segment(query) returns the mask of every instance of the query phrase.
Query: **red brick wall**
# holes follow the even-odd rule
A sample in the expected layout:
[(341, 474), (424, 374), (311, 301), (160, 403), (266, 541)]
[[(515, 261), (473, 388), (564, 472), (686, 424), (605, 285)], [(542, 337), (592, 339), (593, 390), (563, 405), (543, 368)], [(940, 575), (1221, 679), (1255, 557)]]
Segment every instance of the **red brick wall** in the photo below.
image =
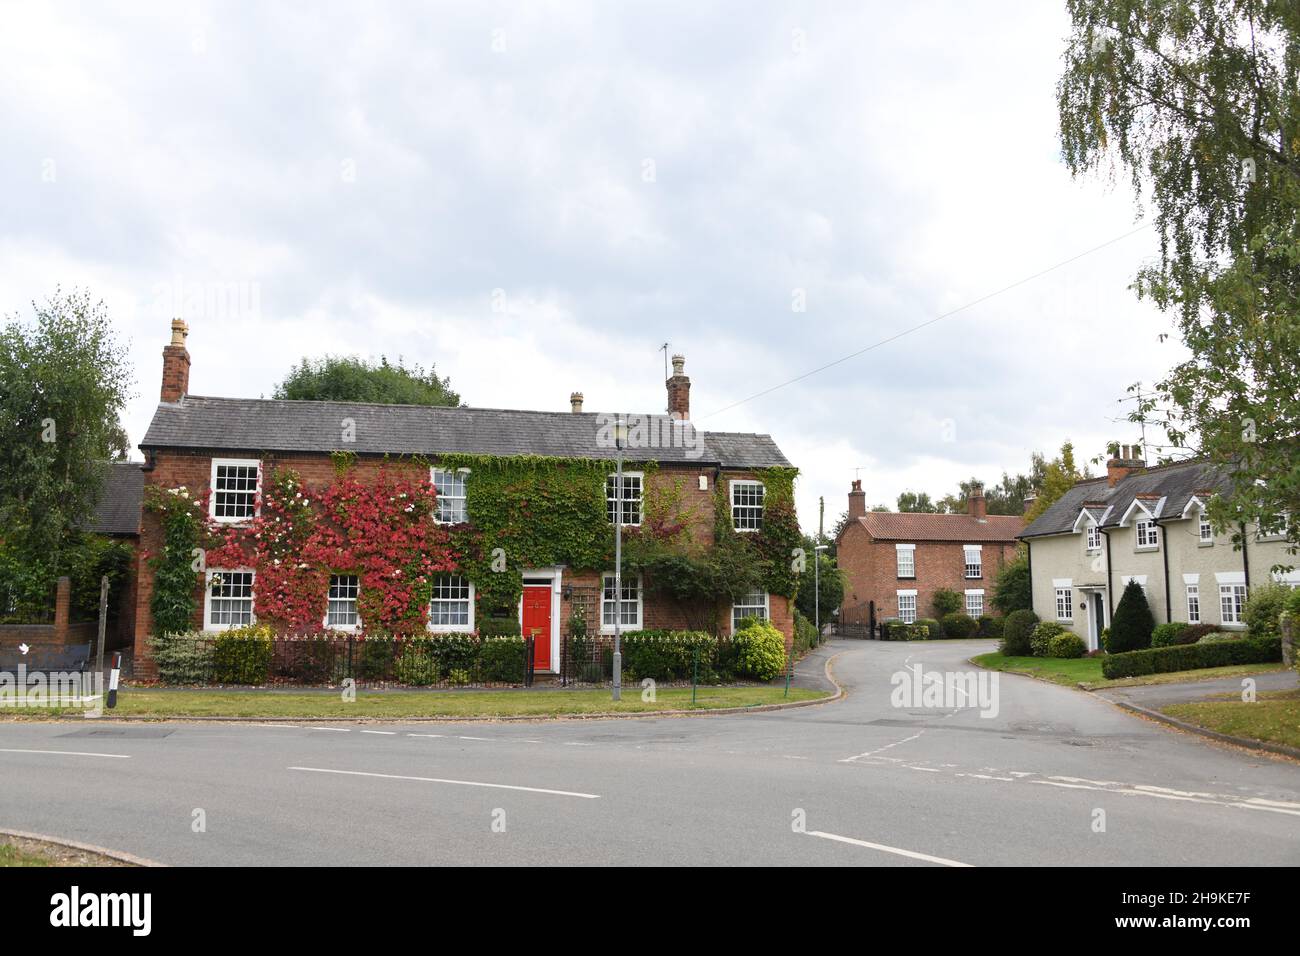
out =
[[(157, 452), (151, 469), (145, 470), (145, 483), (167, 489), (184, 485), (193, 493), (202, 493), (209, 485), (213, 457), (260, 459), (265, 471), (274, 466), (294, 468), (309, 488), (325, 488), (337, 479), (334, 463), (327, 454), (267, 454), (255, 451), (192, 452), (170, 450)], [(662, 465), (647, 478), (646, 495), (668, 490), (679, 495), (680, 514), (684, 516), (692, 546), (707, 547), (714, 539), (715, 468)], [(135, 675), (143, 680), (157, 676), (146, 642), (153, 629), (150, 607), (154, 582), (147, 558), (161, 549), (162, 536), (159, 518), (147, 510), (143, 516), (140, 543), (137, 553), (134, 616)], [(647, 597), (643, 606), (643, 623), (646, 628), (684, 628), (688, 626), (680, 609)], [(774, 595), (771, 600), (773, 623), (792, 641), (793, 623), (788, 601)], [(384, 463), (381, 458), (365, 458), (356, 460), (350, 473), (363, 480), (377, 476)], [(388, 470), (414, 478), (427, 477), (426, 468), (411, 462), (388, 462)], [(192, 622), (195, 629), (202, 629), (203, 587), (196, 575), (196, 610)], [(565, 575), (565, 583), (599, 584), (599, 575), (593, 573)], [(720, 480), (753, 477), (748, 472), (724, 472)], [(570, 608), (563, 600), (560, 607), (562, 628), (566, 626)], [(730, 608), (719, 610), (725, 631)], [(699, 476), (708, 478), (706, 491), (699, 488)]]
[(896, 590), (917, 590), (917, 618), (934, 617), (933, 594), (943, 587), (961, 593), (967, 589), (985, 589), (985, 613), (992, 613), (990, 601), (994, 581), (1000, 568), (1015, 557), (1015, 543), (974, 542), (982, 545), (982, 577), (978, 579), (965, 578), (964, 542), (915, 542), (916, 578), (900, 579), (897, 574), (896, 540), (876, 541), (859, 523), (847, 526), (841, 537), (837, 552), (839, 567), (845, 572), (846, 586), (840, 621), (847, 624), (868, 624), (870, 602), (875, 601), (876, 620), (898, 616)]

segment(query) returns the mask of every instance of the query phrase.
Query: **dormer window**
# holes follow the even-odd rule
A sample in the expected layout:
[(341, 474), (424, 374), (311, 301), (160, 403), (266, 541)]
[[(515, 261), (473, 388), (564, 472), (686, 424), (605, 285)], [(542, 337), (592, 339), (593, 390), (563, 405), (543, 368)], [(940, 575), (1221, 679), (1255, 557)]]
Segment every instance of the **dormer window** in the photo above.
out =
[(1159, 544), (1159, 530), (1154, 520), (1145, 519), (1136, 521), (1136, 546), (1140, 549), (1156, 549)]
[(1100, 527), (1096, 523), (1092, 523), (1087, 526), (1085, 534), (1086, 550), (1090, 552), (1101, 550), (1102, 546)]
[(1203, 512), (1199, 517), (1198, 524), (1198, 540), (1201, 545), (1212, 545), (1214, 542), (1214, 535), (1212, 526), (1210, 520)]

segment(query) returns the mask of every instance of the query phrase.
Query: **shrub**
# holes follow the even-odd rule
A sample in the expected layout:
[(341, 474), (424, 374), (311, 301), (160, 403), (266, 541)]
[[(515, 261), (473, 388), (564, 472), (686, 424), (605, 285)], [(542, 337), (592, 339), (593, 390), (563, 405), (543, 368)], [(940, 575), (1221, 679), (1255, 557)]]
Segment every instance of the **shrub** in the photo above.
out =
[(364, 681), (383, 681), (391, 678), (394, 673), (397, 651), (397, 643), (390, 635), (378, 634), (364, 635), (354, 653), (354, 666), (358, 677)]
[(1155, 648), (1108, 655), (1102, 662), (1103, 675), (1108, 679), (1114, 679), (1160, 673), (1234, 665), (1277, 662), (1281, 660), (1281, 646), (1279, 638), (1261, 639), (1236, 639), (1227, 641)]
[(411, 686), (427, 686), (437, 683), (440, 678), (439, 665), (431, 642), (428, 638), (418, 637), (403, 642), (395, 662), (394, 675), (398, 682)]
[(278, 642), (273, 667), (275, 676), (309, 684), (334, 683), (346, 676), (347, 651), (330, 634), (288, 639)]
[(1050, 640), (1049, 647), (1049, 656), (1053, 658), (1069, 659), (1082, 658), (1086, 651), (1086, 645), (1083, 639), (1072, 633), (1067, 632), (1057, 635)]
[(1155, 622), (1142, 586), (1132, 579), (1124, 590), (1111, 622), (1107, 651), (1111, 654), (1150, 648)]
[[(696, 631), (647, 630), (627, 633), (622, 639), (623, 670), (631, 680), (650, 678), (658, 681), (691, 680), (698, 662), (700, 680), (713, 680), (713, 664), (717, 643), (709, 634)], [(742, 623), (741, 631), (758, 626), (758, 619), (745, 619), (749, 624)]]
[(1002, 638), (1005, 619), (1001, 617), (983, 615), (978, 620), (978, 636), (986, 638)]
[(1204, 635), (1198, 640), (1197, 644), (1214, 644), (1244, 640), (1246, 636), (1240, 633), (1213, 631)]
[(927, 623), (921, 620), (911, 624), (898, 620), (884, 622), (883, 640), (900, 641), (923, 640), (931, 639), (932, 633)]
[(919, 635), (917, 639), (925, 639), (936, 640), (941, 638), (943, 634), (941, 621), (931, 618), (917, 619), (916, 624), (924, 628), (926, 632)]
[(1155, 627), (1152, 634), (1151, 647), (1159, 647), (1172, 646), (1182, 643), (1178, 638), (1190, 625), (1183, 622), (1168, 622)]
[(483, 680), (492, 682), (517, 684), (524, 682), (526, 667), (526, 644), (522, 636), (500, 636), (482, 638), (480, 656)]
[(796, 608), (793, 615), (794, 623), (794, 649), (797, 654), (801, 654), (818, 645), (816, 625)]
[(513, 636), (521, 636), (521, 626), (517, 617), (485, 617), (479, 621), (477, 629), (480, 637)]
[(1032, 656), (1039, 657), (1050, 657), (1050, 642), (1058, 636), (1069, 632), (1064, 626), (1055, 622), (1045, 621), (1036, 625), (1031, 634), (1029, 643)]
[(933, 592), (932, 603), (937, 617), (941, 620), (948, 615), (961, 611), (964, 605), (964, 597), (953, 589), (941, 588)]
[(190, 631), (181, 633), (151, 636), (149, 640), (154, 660), (158, 668), (160, 682), (167, 684), (199, 684), (208, 682), (212, 677), (213, 655), (212, 641), (209, 636), (199, 632)]
[(475, 671), (479, 658), (479, 643), (472, 635), (457, 633), (431, 635), (429, 639), (430, 645), (440, 673), (449, 675), (454, 671), (461, 671), (471, 674)]
[(783, 635), (767, 621), (756, 621), (752, 624), (741, 628), (734, 636), (737, 673), (763, 681), (771, 680), (783, 673), (786, 666), (786, 655)]
[(1039, 620), (1035, 613), (1028, 609), (1021, 609), (1012, 612), (1006, 616), (1000, 648), (1001, 653), (1007, 656), (1029, 656), (1032, 652), (1030, 644), (1030, 637)]
[(274, 631), (267, 625), (250, 625), (228, 630), (217, 635), (213, 641), (212, 656), (213, 681), (220, 684), (241, 684), (256, 685), (265, 683), (268, 679), (274, 648)]
[(950, 638), (969, 638), (974, 636), (980, 624), (973, 618), (961, 612), (954, 612), (945, 615), (942, 620), (943, 635)]
[(1030, 587), (1030, 574), (1028, 561), (1024, 556), (1006, 564), (999, 570), (990, 599), (990, 605), (1004, 616), (1008, 616), (1016, 610), (1032, 610), (1032, 597)]
[(1280, 618), (1292, 591), (1287, 585), (1279, 583), (1268, 583), (1251, 589), (1244, 610), (1244, 618), (1250, 636), (1257, 639), (1280, 637)]
[(1213, 625), (1205, 624), (1190, 625), (1179, 631), (1172, 645), (1181, 645), (1194, 644), (1209, 634), (1215, 633), (1216, 629)]

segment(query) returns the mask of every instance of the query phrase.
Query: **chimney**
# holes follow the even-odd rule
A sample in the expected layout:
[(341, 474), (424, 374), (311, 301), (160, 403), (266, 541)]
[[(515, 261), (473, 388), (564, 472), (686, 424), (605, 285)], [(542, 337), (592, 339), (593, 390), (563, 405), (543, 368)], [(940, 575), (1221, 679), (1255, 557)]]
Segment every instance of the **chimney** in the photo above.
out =
[(583, 410), (584, 397), (582, 392), (571, 392), (570, 400), (571, 408), (571, 412), (575, 414), (580, 414)]
[(190, 357), (185, 343), (189, 328), (181, 318), (174, 318), (171, 323), (171, 341), (163, 350), (163, 368), (160, 401), (171, 403), (179, 401), (188, 391), (190, 364)]
[(1113, 488), (1128, 475), (1142, 472), (1145, 468), (1145, 461), (1139, 456), (1140, 446), (1121, 445), (1113, 446), (1113, 456), (1106, 462), (1108, 487)]
[(1031, 494), (1023, 499), (1023, 509), (1022, 514), (1027, 515), (1033, 507), (1037, 499), (1037, 495)]
[(862, 516), (866, 514), (865, 493), (862, 489), (860, 480), (853, 480), (851, 490), (848, 495), (848, 515), (851, 520)]
[(968, 495), (968, 515), (973, 517), (983, 524), (987, 518), (987, 505), (982, 484), (973, 484)]
[(673, 375), (666, 381), (668, 400), (668, 412), (673, 419), (682, 420), (689, 420), (689, 400), (690, 378), (683, 374), (684, 362), (684, 357), (679, 354), (672, 356)]

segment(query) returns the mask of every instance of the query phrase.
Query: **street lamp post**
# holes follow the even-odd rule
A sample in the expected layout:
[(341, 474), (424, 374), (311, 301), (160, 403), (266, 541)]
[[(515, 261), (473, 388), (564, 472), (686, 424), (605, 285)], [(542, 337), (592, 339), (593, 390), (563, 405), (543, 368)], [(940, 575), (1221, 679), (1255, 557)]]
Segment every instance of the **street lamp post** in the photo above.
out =
[(623, 521), (623, 476), (622, 472), (623, 458), (622, 453), (626, 427), (620, 415), (615, 427), (616, 449), (615, 526), (614, 648), (612, 663), (613, 669), (612, 701), (621, 701), (622, 676), (621, 671), (621, 607), (622, 601), (621, 578), (621, 529)]

